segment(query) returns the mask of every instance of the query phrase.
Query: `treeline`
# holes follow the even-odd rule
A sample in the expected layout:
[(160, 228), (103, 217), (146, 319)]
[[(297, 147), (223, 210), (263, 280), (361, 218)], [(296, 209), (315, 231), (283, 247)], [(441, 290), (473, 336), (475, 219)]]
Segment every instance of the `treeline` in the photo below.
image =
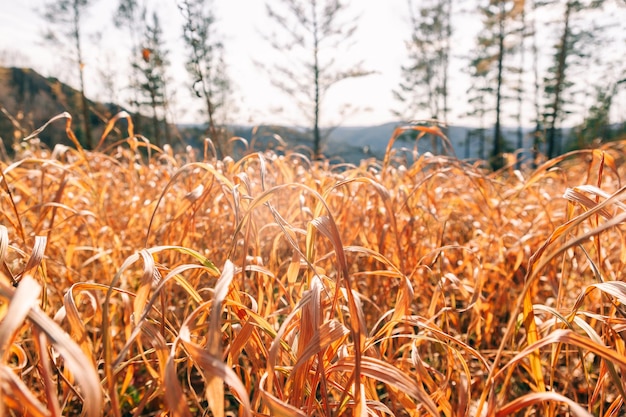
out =
[[(533, 120), (532, 148), (535, 153), (541, 151), (551, 158), (565, 151), (565, 147), (583, 147), (599, 138), (609, 139), (619, 133), (610, 129), (611, 102), (626, 81), (625, 66), (605, 51), (614, 42), (624, 42), (609, 36), (611, 20), (606, 18), (605, 9), (622, 7), (608, 0), (481, 0), (476, 11), (482, 24), (474, 42), (475, 48), (468, 53), (456, 50), (451, 42), (455, 31), (454, 21), (459, 21), (463, 3), (456, 0), (408, 0), (413, 31), (407, 46), (409, 64), (403, 68), (404, 79), (396, 93), (400, 102), (405, 103), (409, 114), (421, 108), (429, 108), (433, 119), (447, 121), (450, 108), (450, 62), (455, 53), (464, 60), (471, 79), (467, 94), (470, 110), (467, 114), (480, 120), (480, 127), (467, 138), (479, 141), (481, 158), (490, 158), (493, 167), (503, 166), (503, 152), (524, 148), (524, 120)], [(561, 135), (564, 122), (575, 120), (574, 113), (583, 118), (572, 133), (576, 143), (564, 144)], [(503, 137), (502, 123), (505, 118), (517, 124), (517, 134), (513, 145)], [(486, 144), (489, 135), (492, 143)]]
[[(408, 0), (406, 12), (411, 24), (406, 36), (406, 60), (395, 92), (396, 104), (390, 111), (403, 120), (427, 119), (446, 126), (452, 109), (453, 62), (461, 62), (471, 80), (465, 93), (470, 108), (466, 116), (481, 124), (466, 140), (479, 141), (483, 158), (489, 158), (494, 167), (502, 166), (502, 153), (522, 147), (526, 136), (523, 126), (530, 119), (535, 127), (532, 136), (533, 150), (553, 157), (571, 146), (584, 147), (598, 138), (610, 139), (617, 132), (610, 129), (612, 102), (626, 83), (624, 60), (606, 54), (600, 47), (625, 41), (609, 34), (622, 32), (608, 26), (620, 21), (608, 17), (607, 9), (624, 10), (618, 0), (479, 0), (475, 5), (462, 0)], [(314, 157), (322, 155), (324, 141), (329, 131), (327, 121), (322, 119), (324, 98), (330, 88), (346, 79), (371, 75), (372, 71), (357, 61), (343, 67), (336, 58), (358, 40), (359, 3), (337, 0), (276, 0), (266, 2), (265, 40), (285, 59), (257, 63), (277, 88), (288, 95), (310, 123), (310, 136)], [(139, 130), (148, 128), (157, 146), (172, 141), (172, 113), (169, 106), (172, 90), (170, 51), (163, 38), (163, 22), (155, 1), (119, 0), (111, 19), (119, 30), (125, 33), (131, 59), (127, 68), (130, 96), (126, 104), (140, 119), (135, 121)], [(234, 92), (233, 81), (225, 64), (225, 49), (215, 0), (177, 0), (182, 23), (179, 47), (185, 49), (189, 89), (202, 104), (208, 135), (213, 141), (219, 155), (228, 154), (228, 134), (225, 130), (225, 111)], [(95, 139), (89, 124), (90, 117), (84, 82), (86, 37), (84, 19), (98, 0), (48, 0), (41, 15), (49, 22), (46, 40), (56, 46), (71, 50), (81, 96), (81, 142), (93, 148)], [(455, 43), (465, 19), (481, 21), (472, 50), (460, 50)], [(564, 124), (577, 119), (574, 131), (575, 143), (563, 143), (561, 132)], [(518, 125), (515, 141), (504, 140), (502, 126), (504, 121)], [(105, 81), (107, 74), (100, 70)]]

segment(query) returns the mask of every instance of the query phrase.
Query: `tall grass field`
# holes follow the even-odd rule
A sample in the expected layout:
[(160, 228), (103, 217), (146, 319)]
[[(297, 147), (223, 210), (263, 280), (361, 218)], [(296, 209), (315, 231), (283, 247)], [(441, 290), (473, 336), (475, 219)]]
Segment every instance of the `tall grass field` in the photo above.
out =
[[(130, 132), (127, 139), (116, 143), (104, 137), (95, 152), (61, 145), (48, 150), (32, 137), (22, 143), (14, 159), (0, 161), (0, 415), (5, 416), (523, 416), (625, 416), (626, 258), (626, 142), (616, 142), (519, 167), (513, 162), (497, 172), (450, 157), (420, 153), (419, 140), (405, 153), (390, 145), (384, 160), (365, 160), (358, 166), (312, 160), (302, 152), (250, 150), (242, 159), (215, 159), (208, 141), (204, 150), (159, 149)], [(440, 135), (437, 128), (409, 127)]]

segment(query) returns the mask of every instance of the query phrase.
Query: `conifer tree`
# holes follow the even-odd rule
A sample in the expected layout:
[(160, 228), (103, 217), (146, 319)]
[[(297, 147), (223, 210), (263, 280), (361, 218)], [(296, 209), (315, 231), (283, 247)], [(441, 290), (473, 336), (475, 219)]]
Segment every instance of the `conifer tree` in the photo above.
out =
[(226, 155), (227, 138), (226, 133), (218, 121), (218, 111), (224, 107), (232, 91), (231, 82), (227, 74), (223, 53), (223, 45), (217, 30), (216, 17), (211, 0), (182, 0), (179, 4), (179, 8), (183, 17), (183, 37), (188, 51), (187, 70), (193, 80), (192, 91), (196, 97), (203, 100), (208, 124), (207, 130), (220, 156)]
[(467, 116), (478, 119), (479, 123), (478, 128), (472, 130), (466, 139), (477, 138), (478, 142), (478, 152), (477, 156), (482, 160), (486, 160), (485, 149), (486, 139), (485, 118), (494, 110), (489, 106), (487, 98), (493, 95), (494, 89), (489, 79), (491, 63), (489, 56), (485, 55), (486, 49), (482, 48), (480, 44), (482, 37), (479, 36), (478, 47), (473, 52), (468, 70), (471, 77), (471, 85), (467, 90), (469, 109)]
[[(163, 146), (161, 134), (162, 129), (165, 137), (165, 141), (169, 143), (169, 132), (167, 120), (167, 105), (168, 101), (167, 92), (167, 70), (169, 63), (167, 58), (168, 52), (164, 47), (164, 43), (162, 37), (162, 30), (159, 18), (156, 12), (152, 12), (151, 21), (146, 22), (144, 35), (141, 44), (141, 59), (133, 63), (133, 67), (136, 69), (140, 76), (138, 87), (141, 94), (145, 97), (145, 101), (140, 101), (139, 105), (148, 105), (152, 113), (152, 128), (155, 142), (158, 147)], [(161, 127), (161, 118), (163, 122), (163, 130)]]
[[(547, 155), (550, 159), (561, 152), (561, 145), (559, 125), (570, 110), (567, 105), (566, 95), (575, 84), (570, 74), (573, 63), (573, 58), (578, 58), (578, 65), (584, 64), (591, 54), (587, 49), (591, 46), (596, 38), (595, 34), (597, 30), (585, 28), (581, 26), (576, 27), (575, 17), (584, 13), (588, 14), (592, 10), (603, 6), (604, 0), (566, 0), (563, 9), (563, 15), (559, 37), (554, 47), (553, 61), (544, 80), (544, 92), (547, 103), (545, 107), (544, 115), (546, 127)], [(547, 5), (559, 5), (560, 1), (556, 0)]]
[(136, 0), (119, 0), (118, 6), (114, 13), (113, 20), (115, 26), (119, 29), (126, 31), (129, 36), (130, 42), (130, 57), (129, 88), (131, 96), (130, 103), (131, 107), (135, 113), (134, 118), (135, 133), (143, 133), (143, 124), (140, 109), (140, 84), (139, 63), (142, 58), (142, 53), (140, 43), (142, 40), (142, 31), (145, 31), (145, 27), (147, 10), (145, 5), (141, 4)]
[(473, 72), (478, 73), (487, 72), (488, 82), (494, 86), (492, 91), (493, 103), (493, 111), (495, 119), (493, 134), (493, 146), (491, 154), (491, 164), (494, 169), (502, 167), (504, 162), (502, 156), (504, 149), (504, 140), (501, 127), (503, 118), (504, 100), (506, 96), (506, 61), (514, 49), (513, 44), (508, 41), (512, 33), (519, 30), (515, 24), (519, 18), (524, 3), (517, 0), (489, 0), (487, 5), (480, 9), (483, 16), (484, 30), (479, 33), (477, 48), (482, 52), (479, 57), (473, 61), (472, 65), (481, 69)]
[(536, 167), (540, 153), (540, 149), (543, 138), (543, 118), (541, 112), (541, 79), (539, 73), (539, 50), (537, 30), (537, 8), (538, 4), (536, 0), (531, 0), (529, 7), (531, 11), (530, 33), (531, 41), (532, 70), (533, 84), (533, 97), (532, 101), (534, 114), (534, 121), (535, 125), (533, 130), (532, 161), (532, 166)]
[(448, 73), (450, 58), (450, 43), (452, 32), (450, 20), (452, 4), (451, 0), (432, 0), (425, 2), (415, 3), (409, 0), (409, 12), (412, 30), (411, 39), (406, 44), (410, 64), (402, 67), (403, 79), (399, 86), (399, 90), (394, 91), (394, 95), (404, 107), (399, 111), (394, 111), (394, 114), (404, 119), (413, 119), (418, 118), (419, 113), (425, 109), (430, 112), (426, 117), (447, 122), (448, 108)]
[[(524, 5), (520, 12), (520, 26), (517, 35), (518, 39), (516, 43), (519, 60), (517, 66), (510, 69), (517, 74), (513, 90), (516, 97), (517, 105), (516, 120), (517, 124), (516, 137), (517, 135), (516, 148), (518, 151), (523, 149), (524, 145), (524, 137), (523, 122), (525, 94), (526, 54), (527, 50), (526, 39), (528, 36), (528, 24)], [(520, 168), (519, 154), (516, 166)]]
[(613, 132), (611, 132), (610, 119), (610, 113), (619, 83), (615, 83), (609, 86), (595, 85), (595, 93), (594, 102), (589, 109), (584, 121), (576, 128), (577, 144), (577, 148), (583, 148), (594, 141), (601, 140), (608, 140), (612, 138)]

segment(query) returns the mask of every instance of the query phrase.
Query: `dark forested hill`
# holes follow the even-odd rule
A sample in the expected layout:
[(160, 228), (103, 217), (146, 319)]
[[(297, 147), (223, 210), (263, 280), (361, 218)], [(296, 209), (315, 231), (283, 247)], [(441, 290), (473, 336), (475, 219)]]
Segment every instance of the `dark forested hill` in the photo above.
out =
[[(0, 136), (6, 148), (11, 148), (15, 142), (20, 140), (58, 114), (65, 112), (75, 115), (79, 114), (80, 102), (80, 95), (78, 91), (54, 78), (46, 78), (35, 71), (27, 68), (6, 68), (0, 67), (0, 132)], [(105, 104), (89, 101), (90, 113), (90, 121), (97, 138), (102, 131), (106, 120), (119, 111), (121, 107), (111, 104)], [(40, 135), (40, 140), (49, 145), (57, 143), (68, 143), (63, 121), (58, 121), (46, 129)], [(80, 141), (82, 137), (80, 124), (73, 120), (73, 129)]]

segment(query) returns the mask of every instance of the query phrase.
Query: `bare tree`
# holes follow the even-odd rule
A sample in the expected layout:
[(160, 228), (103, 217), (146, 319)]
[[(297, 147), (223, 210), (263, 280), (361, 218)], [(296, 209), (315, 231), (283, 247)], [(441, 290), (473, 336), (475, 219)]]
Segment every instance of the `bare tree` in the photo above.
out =
[(130, 104), (135, 114), (134, 126), (137, 133), (143, 133), (143, 126), (141, 114), (139, 107), (140, 77), (138, 65), (138, 61), (142, 55), (140, 44), (142, 35), (142, 26), (145, 27), (146, 16), (147, 12), (145, 5), (141, 4), (136, 0), (119, 0), (118, 6), (113, 16), (114, 25), (119, 29), (125, 30), (130, 37), (130, 51), (131, 57), (130, 61), (129, 86), (131, 95)]
[(347, 16), (348, 3), (340, 0), (281, 0), (266, 4), (267, 14), (275, 24), (270, 26), (279, 31), (269, 33), (266, 37), (273, 48), (285, 55), (285, 61), (273, 63), (271, 67), (272, 83), (295, 101), (311, 124), (314, 158), (321, 156), (322, 134), (320, 129), (322, 104), (326, 93), (334, 85), (346, 79), (366, 76), (373, 72), (364, 70), (361, 61), (343, 68), (336, 61), (341, 51), (350, 46), (357, 27), (357, 18)]
[(93, 148), (93, 141), (90, 122), (90, 115), (88, 102), (86, 98), (84, 73), (85, 65), (82, 42), (83, 32), (81, 26), (82, 21), (88, 8), (93, 4), (93, 0), (57, 0), (48, 2), (44, 6), (44, 18), (55, 27), (49, 28), (45, 35), (45, 39), (50, 42), (59, 45), (71, 45), (71, 54), (79, 74), (81, 106), (81, 114), (83, 135), (87, 148)]

